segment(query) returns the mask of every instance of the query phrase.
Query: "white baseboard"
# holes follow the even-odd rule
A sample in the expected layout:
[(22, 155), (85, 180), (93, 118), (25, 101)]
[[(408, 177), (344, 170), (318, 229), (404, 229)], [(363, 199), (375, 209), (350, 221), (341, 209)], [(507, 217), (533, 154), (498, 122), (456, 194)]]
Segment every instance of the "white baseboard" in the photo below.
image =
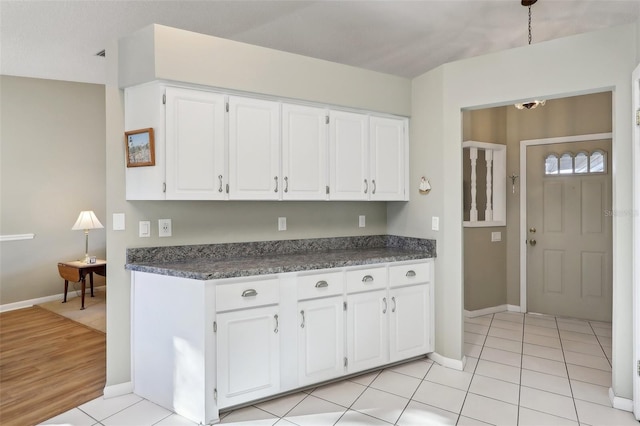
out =
[(503, 312), (516, 312), (520, 313), (521, 311), (519, 305), (514, 305), (505, 304), (486, 308), (472, 311), (464, 310), (465, 317), (470, 318)]
[(435, 362), (445, 367), (463, 371), (466, 363), (466, 356), (463, 356), (462, 360), (459, 360), (451, 358), (445, 357), (435, 352), (428, 353), (428, 358), (432, 359)]
[(103, 398), (111, 398), (128, 394), (133, 393), (133, 382), (129, 381), (129, 382), (122, 383), (114, 385), (106, 386), (103, 391)]
[[(49, 302), (64, 299), (64, 293), (59, 294), (21, 301), (2, 305), (0, 305), (0, 312), (5, 312), (34, 306), (35, 305)], [(67, 300), (69, 300), (80, 296), (80, 291), (73, 290), (68, 291)], [(90, 287), (85, 287), (85, 295), (90, 293)], [(94, 290), (107, 287), (103, 286), (98, 287), (94, 286)]]
[(613, 407), (617, 409), (632, 412), (633, 410), (633, 400), (616, 396), (612, 388), (609, 388), (609, 398)]

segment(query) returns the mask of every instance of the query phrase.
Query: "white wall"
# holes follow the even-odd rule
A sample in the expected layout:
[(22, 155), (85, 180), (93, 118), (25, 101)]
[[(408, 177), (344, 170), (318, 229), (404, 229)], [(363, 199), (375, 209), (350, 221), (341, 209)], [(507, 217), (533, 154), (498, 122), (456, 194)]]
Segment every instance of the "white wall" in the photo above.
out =
[[(410, 80), (342, 65), (160, 26), (152, 26), (119, 44), (113, 41), (107, 50), (108, 79), (106, 91), (107, 141), (107, 232), (109, 291), (107, 307), (107, 387), (130, 381), (130, 274), (124, 270), (126, 248), (131, 247), (251, 241), (381, 234), (386, 234), (386, 204), (381, 202), (249, 202), (125, 201), (124, 132), (123, 80), (141, 82), (146, 78), (161, 78), (272, 95), (400, 114), (410, 113)], [(148, 239), (137, 238), (137, 224), (139, 220), (151, 220), (155, 224), (159, 218), (173, 218), (173, 237), (159, 239), (153, 226), (155, 237)], [(126, 213), (126, 231), (111, 231), (111, 215), (118, 212)], [(288, 231), (278, 233), (276, 225), (278, 216), (287, 216)], [(358, 228), (359, 214), (367, 215), (367, 228)], [(136, 60), (142, 58), (155, 66), (136, 68)], [(119, 64), (119, 56), (128, 62)], [(119, 55), (118, 48), (125, 50)]]
[[(597, 32), (584, 34), (482, 56), (445, 65), (414, 80), (411, 143), (412, 158), (419, 152), (427, 155), (422, 161), (431, 168), (423, 172), (435, 177), (434, 191), (428, 196), (405, 206), (390, 205), (388, 209), (388, 232), (393, 234), (436, 237), (438, 250), (436, 270), (436, 351), (445, 357), (462, 359), (462, 255), (462, 170), (461, 165), (462, 109), (493, 106), (539, 97), (562, 97), (610, 89), (614, 91), (613, 190), (614, 210), (630, 210), (632, 196), (630, 75), (636, 64), (636, 24)], [(613, 343), (613, 390), (618, 397), (631, 398), (632, 359), (631, 354), (632, 330), (631, 279), (631, 219), (627, 217), (614, 217), (614, 282)], [(441, 215), (441, 232), (425, 231), (425, 224), (431, 215)]]
[[(7, 309), (23, 307), (32, 300), (63, 294), (64, 286), (57, 269), (57, 262), (84, 258), (85, 237), (83, 232), (71, 230), (81, 210), (94, 210), (100, 221), (105, 220), (105, 167), (104, 144), (105, 118), (104, 87), (100, 85), (8, 76), (0, 76), (0, 148), (2, 152), (0, 170), (0, 235), (36, 233), (35, 239), (0, 242), (0, 305)], [(90, 230), (89, 243), (90, 254), (104, 258), (106, 251), (104, 229)], [(97, 275), (95, 285), (104, 285), (104, 278)]]

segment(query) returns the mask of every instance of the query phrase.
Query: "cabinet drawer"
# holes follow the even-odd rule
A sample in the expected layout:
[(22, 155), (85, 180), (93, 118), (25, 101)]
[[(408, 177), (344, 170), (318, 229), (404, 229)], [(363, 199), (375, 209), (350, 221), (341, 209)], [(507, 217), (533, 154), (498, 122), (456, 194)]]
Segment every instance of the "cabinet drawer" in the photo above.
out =
[(216, 287), (216, 308), (217, 312), (253, 307), (275, 304), (279, 303), (279, 279), (269, 279), (245, 282), (238, 282), (227, 284), (221, 284)]
[(329, 296), (340, 295), (343, 293), (344, 285), (344, 281), (342, 272), (331, 272), (325, 273), (299, 276), (297, 279), (298, 300), (308, 299)]
[(431, 262), (424, 262), (426, 263), (409, 264), (389, 266), (389, 282), (391, 287), (421, 283), (428, 283), (431, 279)]
[(349, 271), (346, 274), (347, 292), (352, 293), (372, 290), (386, 288), (387, 282), (387, 271), (385, 267), (379, 267), (377, 268), (372, 268)]

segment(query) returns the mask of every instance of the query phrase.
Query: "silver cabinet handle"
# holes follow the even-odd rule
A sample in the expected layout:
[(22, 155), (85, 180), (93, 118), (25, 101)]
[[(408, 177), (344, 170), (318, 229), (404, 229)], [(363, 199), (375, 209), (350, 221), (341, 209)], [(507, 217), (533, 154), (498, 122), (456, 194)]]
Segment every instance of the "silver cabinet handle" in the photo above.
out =
[(387, 302), (386, 297), (383, 298), (384, 308), (382, 313), (385, 314), (386, 314), (387, 310)]
[(362, 278), (362, 282), (366, 283), (375, 281), (374, 280), (374, 278), (370, 275), (366, 275)]
[(276, 176), (274, 177), (275, 183), (275, 187), (274, 192), (278, 193), (278, 177)]
[(376, 183), (374, 178), (372, 181), (373, 188), (372, 193), (373, 194), (377, 193), (376, 192)]
[(322, 280), (320, 281), (318, 281), (315, 285), (316, 288), (324, 288), (328, 287), (328, 283), (326, 281)]
[(284, 191), (286, 193), (288, 193), (288, 177), (284, 177), (285, 186)]
[(395, 313), (396, 311), (396, 302), (395, 297), (392, 297), (393, 306), (392, 311), (392, 313)]
[(218, 176), (219, 180), (219, 191), (220, 193), (223, 192), (223, 179), (222, 175), (220, 175)]
[(301, 310), (300, 313), (302, 317), (302, 322), (300, 326), (302, 328), (306, 327), (305, 326), (305, 317), (304, 310)]
[(279, 330), (279, 324), (278, 315), (276, 314), (275, 313), (274, 318), (276, 323), (275, 327), (274, 332), (275, 333), (277, 334)]
[(406, 277), (411, 278), (411, 277), (415, 277), (416, 275), (415, 271), (414, 270), (410, 270), (406, 273)]
[(368, 184), (367, 179), (364, 179), (365, 188), (364, 193), (366, 194), (368, 191)]
[(244, 291), (243, 290), (242, 297), (248, 297), (257, 296), (258, 294), (256, 290), (254, 289), (249, 289)]

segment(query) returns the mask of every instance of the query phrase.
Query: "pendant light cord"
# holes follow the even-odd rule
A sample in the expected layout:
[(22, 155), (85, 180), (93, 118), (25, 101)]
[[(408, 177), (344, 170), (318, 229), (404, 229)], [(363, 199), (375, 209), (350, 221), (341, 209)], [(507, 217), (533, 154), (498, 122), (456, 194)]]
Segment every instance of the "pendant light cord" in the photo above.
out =
[(531, 5), (529, 5), (528, 8), (528, 44), (531, 45), (532, 40), (532, 36), (531, 17)]

